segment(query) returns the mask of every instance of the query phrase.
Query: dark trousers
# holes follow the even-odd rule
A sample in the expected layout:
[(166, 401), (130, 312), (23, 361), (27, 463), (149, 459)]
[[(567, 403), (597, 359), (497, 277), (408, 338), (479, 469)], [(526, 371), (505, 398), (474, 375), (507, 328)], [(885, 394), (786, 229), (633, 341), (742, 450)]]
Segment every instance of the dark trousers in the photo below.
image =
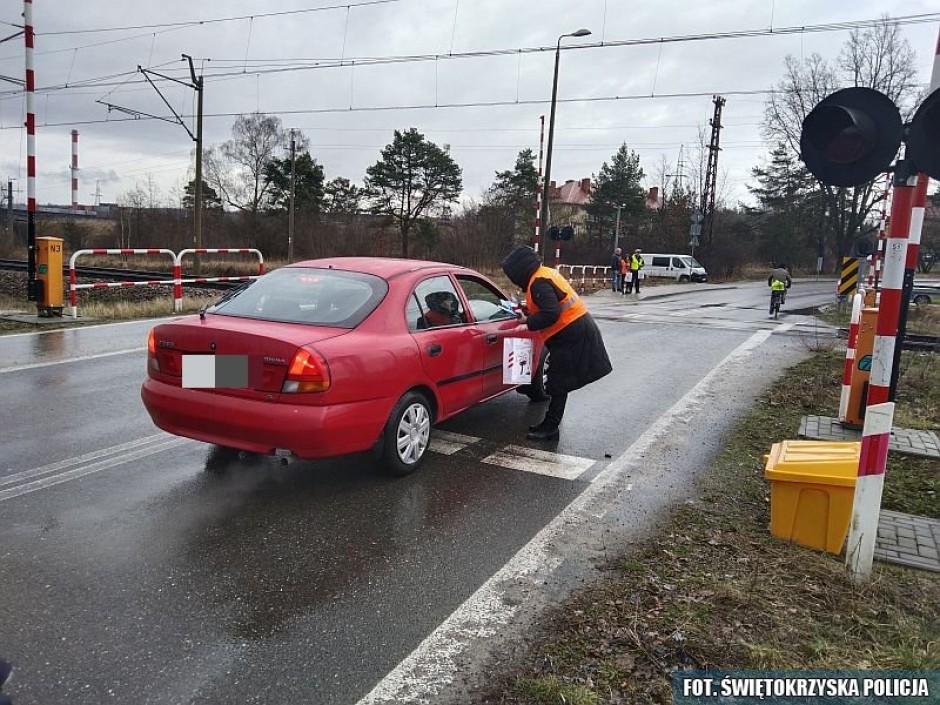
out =
[(556, 427), (561, 423), (564, 413), (568, 396), (568, 392), (560, 394), (551, 395), (549, 405), (543, 423), (547, 426), (552, 426)]
[(638, 294), (640, 293), (640, 280), (638, 271), (632, 271), (631, 274), (631, 279), (630, 284), (628, 289), (628, 293), (634, 291)]

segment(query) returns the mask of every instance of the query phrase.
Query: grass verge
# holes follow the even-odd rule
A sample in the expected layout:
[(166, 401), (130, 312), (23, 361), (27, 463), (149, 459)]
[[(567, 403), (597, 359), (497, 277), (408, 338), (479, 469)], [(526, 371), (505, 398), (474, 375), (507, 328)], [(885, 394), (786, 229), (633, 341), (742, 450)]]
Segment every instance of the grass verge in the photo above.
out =
[[(680, 506), (634, 551), (609, 565), (609, 575), (569, 601), (543, 623), (543, 631), (528, 653), (501, 673), (479, 695), (478, 702), (518, 705), (546, 705), (553, 703), (671, 703), (670, 672), (678, 668), (793, 669), (940, 669), (940, 582), (937, 575), (876, 563), (871, 582), (859, 588), (850, 582), (841, 557), (816, 552), (769, 536), (769, 485), (763, 478), (762, 457), (774, 442), (794, 437), (802, 414), (831, 414), (837, 405), (842, 355), (822, 352), (794, 368), (763, 397), (737, 428), (700, 487), (700, 499)], [(886, 479), (885, 507), (940, 518), (937, 494), (940, 463), (892, 454)], [(906, 353), (907, 374), (923, 375), (926, 381), (916, 389), (901, 382), (898, 406), (916, 402), (940, 417), (935, 398), (923, 399), (922, 389), (940, 386), (937, 365)]]

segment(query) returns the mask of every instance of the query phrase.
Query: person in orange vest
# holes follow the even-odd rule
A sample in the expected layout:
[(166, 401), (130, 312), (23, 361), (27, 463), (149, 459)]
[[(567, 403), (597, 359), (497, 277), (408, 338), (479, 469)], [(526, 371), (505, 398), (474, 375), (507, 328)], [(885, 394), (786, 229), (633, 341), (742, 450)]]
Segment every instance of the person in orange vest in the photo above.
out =
[(625, 296), (627, 292), (627, 279), (630, 273), (630, 269), (628, 256), (625, 255), (621, 257), (619, 264), (620, 272), (620, 283), (621, 281), (620, 293)]
[(527, 438), (531, 440), (548, 440), (557, 438), (569, 393), (600, 379), (613, 371), (600, 331), (582, 299), (556, 270), (543, 265), (537, 254), (529, 246), (519, 246), (510, 252), (501, 263), (504, 273), (517, 286), (526, 292), (526, 314), (520, 319), (530, 331), (538, 331), (550, 354), (546, 392), (551, 397), (543, 422), (529, 428)]

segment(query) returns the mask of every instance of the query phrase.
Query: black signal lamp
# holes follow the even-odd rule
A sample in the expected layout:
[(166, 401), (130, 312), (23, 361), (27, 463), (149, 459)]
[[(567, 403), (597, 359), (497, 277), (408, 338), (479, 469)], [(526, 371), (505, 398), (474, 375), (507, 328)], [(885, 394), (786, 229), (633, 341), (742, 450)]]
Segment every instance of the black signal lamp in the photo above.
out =
[(887, 96), (870, 88), (856, 87), (837, 91), (820, 102), (806, 117), (803, 122), (800, 146), (802, 159), (811, 173), (824, 183), (840, 187), (857, 186), (868, 182), (884, 171), (896, 155), (903, 135), (903, 126), (899, 110)]
[(561, 229), (556, 226), (551, 226), (548, 232), (550, 240), (557, 241), (561, 239)]
[(917, 110), (911, 123), (905, 140), (907, 145), (906, 157), (912, 160), (916, 167), (916, 171), (925, 173), (935, 179), (940, 179), (940, 88), (928, 96)]
[(574, 234), (574, 228), (569, 225), (562, 228), (560, 234), (560, 239), (564, 241), (569, 241), (573, 238)]

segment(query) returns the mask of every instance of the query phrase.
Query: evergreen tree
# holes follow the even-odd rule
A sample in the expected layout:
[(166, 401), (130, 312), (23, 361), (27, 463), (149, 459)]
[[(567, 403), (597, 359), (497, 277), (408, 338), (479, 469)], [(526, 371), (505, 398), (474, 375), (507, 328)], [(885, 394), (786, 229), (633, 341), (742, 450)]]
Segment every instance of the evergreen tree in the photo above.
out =
[[(204, 180), (202, 182), (202, 192), (203, 210), (213, 210), (221, 211), (223, 206), (221, 198), (215, 190)], [(182, 200), (183, 209), (194, 210), (196, 200), (195, 193), (195, 179), (191, 179), (184, 187), (184, 194)]]
[(360, 201), (362, 197), (362, 190), (344, 177), (336, 177), (328, 182), (324, 188), (324, 211), (333, 214), (356, 214), (360, 208)]
[(515, 236), (516, 241), (526, 241), (531, 238), (534, 232), (535, 207), (538, 176), (534, 163), (535, 156), (532, 150), (527, 148), (519, 152), (513, 169), (496, 173), (496, 180), (487, 192), (487, 206), (497, 210)]
[[(306, 150), (295, 155), (294, 174), (294, 207), (297, 212), (319, 213), (322, 209), (324, 197), (324, 168), (316, 162)], [(270, 211), (288, 211), (290, 201), (291, 159), (287, 156), (281, 159), (275, 158), (270, 160), (265, 167), (265, 179), (267, 186), (267, 206)]]
[(444, 209), (458, 198), (462, 188), (461, 170), (447, 152), (428, 140), (413, 127), (404, 132), (395, 131), (393, 142), (382, 150), (381, 159), (367, 170), (366, 186), (374, 213), (388, 215), (398, 224), (401, 240), (401, 256), (407, 258), (410, 231), (417, 220), (437, 208)]
[(645, 175), (639, 164), (639, 155), (629, 149), (624, 142), (609, 163), (604, 162), (598, 175), (594, 177), (590, 204), (587, 209), (592, 221), (592, 228), (595, 236), (604, 241), (614, 233), (618, 206), (622, 206), (621, 211), (621, 233), (623, 229), (625, 219), (638, 218), (645, 211), (645, 191), (641, 183)]

